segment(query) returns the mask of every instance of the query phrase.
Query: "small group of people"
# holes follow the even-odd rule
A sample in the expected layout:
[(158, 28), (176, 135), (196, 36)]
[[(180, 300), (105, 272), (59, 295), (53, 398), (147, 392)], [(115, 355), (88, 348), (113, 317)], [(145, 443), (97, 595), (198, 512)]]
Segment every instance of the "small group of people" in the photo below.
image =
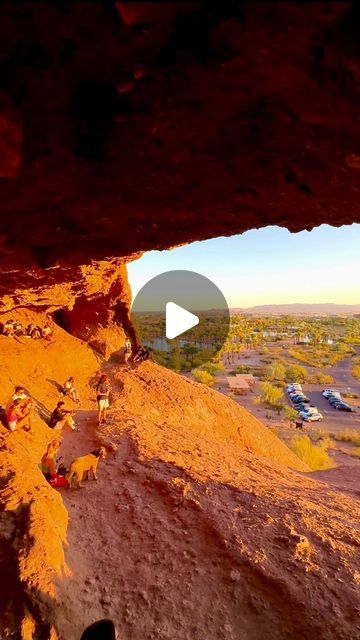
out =
[(53, 328), (48, 320), (42, 328), (32, 323), (28, 324), (28, 325), (25, 329), (21, 322), (10, 319), (2, 324), (1, 334), (5, 336), (12, 337), (22, 337), (34, 339), (45, 339), (49, 341), (52, 341)]

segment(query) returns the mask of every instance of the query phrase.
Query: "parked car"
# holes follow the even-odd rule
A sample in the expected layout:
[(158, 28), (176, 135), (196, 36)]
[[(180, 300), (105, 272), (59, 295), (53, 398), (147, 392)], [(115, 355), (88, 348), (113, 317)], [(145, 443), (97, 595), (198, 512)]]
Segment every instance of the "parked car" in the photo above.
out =
[(323, 419), (323, 416), (316, 407), (308, 407), (310, 408), (304, 410), (300, 412), (300, 416), (306, 421), (319, 421)]
[(300, 383), (292, 383), (288, 384), (286, 388), (287, 390), (290, 389), (301, 389), (302, 387)]
[(322, 420), (323, 420), (323, 415), (319, 413), (316, 413), (312, 414), (307, 414), (303, 416), (300, 416), (307, 422), (318, 422)]
[(319, 413), (319, 409), (315, 406), (306, 406), (303, 412), (308, 414), (315, 413)]
[(344, 402), (342, 402), (340, 403), (335, 405), (335, 409), (344, 411), (349, 412), (355, 412), (355, 409), (351, 406)]
[(336, 396), (331, 396), (328, 400), (331, 405), (335, 405), (342, 402), (341, 395), (340, 397)]
[(290, 394), (294, 392), (301, 392), (302, 390), (302, 389), (301, 385), (296, 386), (292, 385), (288, 387), (287, 386), (286, 391), (289, 395)]
[(299, 395), (292, 398), (292, 402), (295, 404), (298, 402), (302, 402), (306, 404), (310, 403), (309, 397), (308, 399), (305, 395)]
[(339, 396), (341, 395), (339, 391), (334, 390), (330, 389), (325, 389), (322, 391), (322, 395), (326, 398), (328, 398), (331, 396), (335, 396), (335, 395)]
[(294, 403), (293, 408), (298, 411), (304, 410), (307, 406), (306, 404), (302, 402), (299, 402), (295, 404)]

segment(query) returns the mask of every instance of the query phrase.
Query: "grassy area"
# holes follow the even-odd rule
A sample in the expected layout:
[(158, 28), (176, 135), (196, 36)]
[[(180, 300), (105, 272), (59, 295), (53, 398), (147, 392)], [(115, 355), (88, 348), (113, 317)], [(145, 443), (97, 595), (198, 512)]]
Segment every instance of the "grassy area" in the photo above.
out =
[(338, 441), (343, 442), (348, 442), (360, 447), (360, 432), (359, 432), (354, 429), (347, 429), (338, 433), (335, 433), (333, 437)]
[(327, 451), (328, 447), (328, 442), (323, 442), (319, 445), (314, 445), (311, 441), (310, 437), (306, 435), (297, 435), (292, 438), (290, 445), (291, 450), (305, 463), (307, 464), (312, 471), (324, 470), (332, 468), (335, 466)]
[(307, 346), (294, 348), (289, 350), (289, 355), (295, 359), (308, 365), (317, 368), (334, 366), (338, 362), (347, 357), (354, 354), (355, 352), (353, 348), (346, 344), (340, 343), (336, 345)]

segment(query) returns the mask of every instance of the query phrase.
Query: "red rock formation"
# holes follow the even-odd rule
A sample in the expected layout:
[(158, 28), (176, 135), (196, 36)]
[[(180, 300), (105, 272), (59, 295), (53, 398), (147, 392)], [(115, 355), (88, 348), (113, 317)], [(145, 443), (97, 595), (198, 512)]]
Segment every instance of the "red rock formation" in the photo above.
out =
[(326, 222), (336, 225), (358, 221), (360, 125), (358, 117), (359, 84), (358, 9), (347, 3), (314, 3), (304, 7), (291, 3), (182, 3), (131, 7), (123, 3), (86, 3), (5, 5), (1, 9), (0, 33), (3, 88), (23, 122), (24, 140), (22, 162), (16, 178), (0, 182), (1, 222), (1, 270), (71, 264), (78, 265), (110, 256), (125, 256), (144, 249), (165, 247), (218, 235), (226, 235), (274, 223), (296, 231)]

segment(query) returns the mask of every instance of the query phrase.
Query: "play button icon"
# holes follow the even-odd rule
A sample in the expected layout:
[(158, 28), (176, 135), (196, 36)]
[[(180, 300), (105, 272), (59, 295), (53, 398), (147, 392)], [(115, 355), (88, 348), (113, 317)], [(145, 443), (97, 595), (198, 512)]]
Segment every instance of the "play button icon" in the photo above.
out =
[(166, 305), (166, 337), (170, 340), (175, 338), (199, 324), (199, 317), (173, 302), (168, 302)]
[(162, 273), (149, 280), (138, 292), (133, 301), (131, 312), (131, 320), (139, 343), (152, 351), (152, 359), (177, 371), (188, 371), (214, 360), (226, 341), (230, 322), (229, 310), (224, 296), (218, 287), (209, 279), (198, 273), (185, 270), (175, 270)]

